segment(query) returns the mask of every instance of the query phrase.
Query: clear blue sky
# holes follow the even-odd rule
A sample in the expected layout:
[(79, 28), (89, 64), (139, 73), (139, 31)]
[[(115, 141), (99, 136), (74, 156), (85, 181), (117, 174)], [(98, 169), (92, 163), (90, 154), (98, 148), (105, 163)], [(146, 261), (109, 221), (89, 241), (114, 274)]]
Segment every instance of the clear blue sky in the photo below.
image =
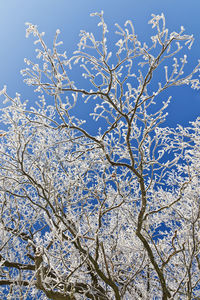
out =
[[(107, 0), (0, 0), (0, 89), (6, 84), (10, 95), (14, 96), (16, 91), (21, 93), (22, 97), (33, 101), (35, 97), (32, 88), (25, 85), (19, 71), (25, 67), (24, 61), (24, 57), (32, 58), (34, 54), (34, 50), (33, 39), (25, 39), (25, 22), (30, 22), (39, 26), (39, 30), (46, 32), (45, 38), (50, 44), (53, 39), (55, 32), (58, 27), (61, 31), (61, 38), (68, 53), (73, 53), (71, 52), (77, 48), (79, 29), (86, 29), (91, 32), (96, 30), (97, 20), (88, 16), (92, 12), (104, 10), (104, 16), (110, 31), (115, 31), (114, 25), (117, 21), (122, 26), (127, 19), (131, 19), (135, 25), (136, 33), (142, 41), (148, 40), (151, 34), (151, 26), (147, 24), (152, 13), (156, 14), (162, 12), (165, 14), (167, 25), (171, 30), (179, 30), (181, 24), (184, 26), (188, 34), (194, 33), (195, 39), (195, 43), (188, 58), (188, 66), (194, 66), (200, 56), (200, 0), (194, 0)], [(175, 101), (169, 106), (169, 114), (168, 123), (173, 126), (178, 123), (185, 125), (191, 120), (193, 120), (200, 114), (200, 91), (196, 91), (192, 90), (188, 87), (182, 88), (181, 87), (170, 91)]]

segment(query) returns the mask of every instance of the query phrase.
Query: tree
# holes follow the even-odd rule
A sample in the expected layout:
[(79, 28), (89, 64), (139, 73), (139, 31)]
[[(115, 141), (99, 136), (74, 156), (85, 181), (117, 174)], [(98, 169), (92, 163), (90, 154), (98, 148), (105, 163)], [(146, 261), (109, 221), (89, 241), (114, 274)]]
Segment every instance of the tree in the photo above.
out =
[[(32, 107), (17, 94), (15, 98), (8, 96), (5, 86), (1, 93), (9, 104), (2, 109), (1, 121), (8, 129), (1, 135), (0, 156), (0, 179), (1, 237), (0, 252), (1, 270), (0, 277), (1, 299), (73, 299), (199, 299), (200, 279), (200, 197), (199, 193), (200, 171), (200, 117), (186, 129), (179, 125), (176, 129), (163, 126), (170, 99), (163, 101), (161, 93), (173, 86), (189, 85), (193, 88), (200, 89), (199, 79), (194, 78), (200, 67), (200, 63), (186, 76), (182, 70), (187, 62), (186, 54), (180, 59), (179, 52), (185, 46), (191, 48), (194, 36), (184, 34), (184, 27), (178, 32), (168, 33), (163, 15), (153, 15), (149, 23), (156, 29), (150, 46), (138, 40), (131, 21), (127, 21), (124, 28), (117, 25), (119, 38), (114, 58), (107, 49), (106, 38), (108, 30), (103, 18), (103, 13), (96, 13), (102, 29), (102, 38), (98, 41), (91, 32), (81, 31), (78, 49), (71, 58), (58, 51), (58, 30), (54, 40), (53, 49), (49, 50), (36, 26), (27, 23), (27, 36), (32, 33), (40, 47), (36, 51), (40, 64), (25, 59), (28, 66), (22, 72), (28, 85), (34, 86), (39, 95), (39, 102)], [(99, 128), (97, 132), (80, 119), (75, 108), (82, 102), (81, 94), (88, 109)], [(72, 81), (70, 73), (73, 65), (79, 63), (83, 69), (87, 84), (84, 89)]]

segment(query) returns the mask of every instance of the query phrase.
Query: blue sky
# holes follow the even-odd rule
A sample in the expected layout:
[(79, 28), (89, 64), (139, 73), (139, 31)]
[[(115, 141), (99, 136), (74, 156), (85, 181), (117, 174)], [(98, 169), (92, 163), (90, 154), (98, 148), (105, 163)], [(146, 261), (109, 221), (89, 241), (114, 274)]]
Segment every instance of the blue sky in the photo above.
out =
[[(185, 28), (187, 34), (194, 33), (195, 41), (193, 47), (188, 56), (188, 70), (197, 63), (198, 58), (200, 58), (200, 0), (125, 0), (121, 1), (117, 0), (0, 0), (0, 90), (5, 83), (8, 88), (8, 92), (10, 96), (14, 96), (15, 92), (19, 92), (23, 98), (32, 101), (36, 98), (32, 88), (25, 85), (19, 71), (25, 67), (24, 61), (24, 57), (30, 58), (34, 58), (34, 47), (32, 38), (25, 39), (25, 22), (30, 22), (38, 25), (40, 31), (45, 31), (45, 38), (50, 46), (57, 28), (61, 30), (61, 39), (68, 54), (72, 53), (76, 48), (79, 38), (78, 36), (80, 29), (86, 29), (91, 32), (95, 32), (96, 28), (97, 20), (89, 16), (91, 12), (104, 10), (104, 16), (110, 32), (115, 30), (114, 24), (117, 22), (122, 26), (128, 18), (133, 21), (137, 35), (143, 41), (149, 41), (152, 31), (151, 26), (147, 24), (152, 13), (156, 14), (163, 12), (166, 18), (167, 26), (171, 31), (178, 30), (182, 24)], [(188, 87), (181, 87), (172, 89), (169, 94), (172, 94), (174, 100), (168, 109), (169, 113), (168, 121), (171, 126), (175, 126), (178, 122), (186, 126), (190, 120), (195, 120), (200, 111), (200, 91), (196, 91), (192, 90)]]

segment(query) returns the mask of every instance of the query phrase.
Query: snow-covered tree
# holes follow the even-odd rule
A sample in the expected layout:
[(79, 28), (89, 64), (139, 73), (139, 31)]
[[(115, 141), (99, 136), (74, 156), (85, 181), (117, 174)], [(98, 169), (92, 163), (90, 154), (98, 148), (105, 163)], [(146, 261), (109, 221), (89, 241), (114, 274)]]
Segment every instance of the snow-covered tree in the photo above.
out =
[[(165, 26), (164, 15), (152, 15), (151, 23), (156, 32), (151, 38), (151, 46), (138, 40), (131, 21), (127, 21), (124, 28), (116, 25), (119, 38), (113, 48), (113, 55), (108, 50), (107, 43), (108, 31), (102, 13), (96, 13), (102, 33), (100, 39), (85, 31), (81, 31), (78, 49), (71, 58), (59, 51), (58, 30), (51, 50), (46, 46), (43, 35), (34, 25), (27, 23), (27, 36), (33, 34), (39, 47), (37, 51), (38, 64), (26, 59), (27, 68), (22, 71), (26, 83), (34, 87), (40, 100), (33, 105), (21, 100), (19, 93), (13, 98), (8, 95), (5, 86), (1, 92), (7, 103), (2, 110), (1, 119), (6, 129), (1, 135), (0, 154), (0, 299), (92, 299), (96, 300), (127, 299), (199, 299), (200, 293), (200, 117), (186, 128), (178, 125), (176, 129), (164, 126), (167, 108), (171, 98), (163, 99), (165, 90), (175, 86), (188, 85), (198, 90), (200, 85), (196, 75), (199, 71), (200, 63), (188, 74), (184, 75), (184, 67), (188, 61), (186, 55), (179, 56), (183, 48), (192, 46), (194, 36), (185, 34), (182, 26), (179, 32), (170, 33)], [(86, 85), (72, 81), (74, 67), (77, 73), (78, 67), (76, 63), (83, 69)], [(88, 111), (87, 122), (79, 118), (78, 106), (83, 107), (83, 103)]]

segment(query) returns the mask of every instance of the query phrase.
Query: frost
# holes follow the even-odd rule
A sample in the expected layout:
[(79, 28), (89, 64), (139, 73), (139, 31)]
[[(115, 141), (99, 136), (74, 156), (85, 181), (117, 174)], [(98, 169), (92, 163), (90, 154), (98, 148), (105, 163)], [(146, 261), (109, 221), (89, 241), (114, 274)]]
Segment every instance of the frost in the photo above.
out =
[(0, 90), (0, 95), (2, 95), (6, 93), (7, 86), (5, 84), (2, 90)]
[[(200, 88), (199, 78), (200, 62), (189, 72), (185, 67), (188, 59), (183, 49), (192, 45), (194, 37), (184, 33), (184, 28), (179, 32), (171, 32), (167, 29), (164, 14), (152, 15), (150, 22), (154, 32), (148, 44), (140, 41), (130, 19), (123, 26), (117, 25), (118, 41), (110, 40), (106, 23), (102, 12), (90, 14), (97, 17), (100, 35), (81, 30), (78, 48), (69, 59), (64, 51), (59, 52), (58, 29), (54, 37), (52, 48), (48, 47), (37, 26), (27, 23), (26, 37), (32, 34), (37, 45), (36, 54), (39, 61), (24, 59), (26, 66), (21, 72), (26, 83), (32, 86), (37, 93), (31, 107), (17, 92), (13, 98), (7, 94), (6, 85), (0, 92), (6, 105), (1, 108), (0, 157), (0, 244), (1, 248), (0, 263), (1, 267), (0, 278), (3, 297), (9, 295), (11, 299), (43, 299), (52, 298), (67, 299), (142, 299), (165, 298), (177, 300), (187, 296), (191, 299), (199, 298), (199, 267), (198, 254), (200, 250), (199, 232), (200, 136), (200, 117), (187, 127), (179, 125), (174, 129), (165, 125), (171, 96), (163, 97), (176, 86), (189, 85), (196, 90)], [(76, 83), (71, 77), (75, 74), (80, 79)], [(86, 84), (80, 78), (82, 71)]]

